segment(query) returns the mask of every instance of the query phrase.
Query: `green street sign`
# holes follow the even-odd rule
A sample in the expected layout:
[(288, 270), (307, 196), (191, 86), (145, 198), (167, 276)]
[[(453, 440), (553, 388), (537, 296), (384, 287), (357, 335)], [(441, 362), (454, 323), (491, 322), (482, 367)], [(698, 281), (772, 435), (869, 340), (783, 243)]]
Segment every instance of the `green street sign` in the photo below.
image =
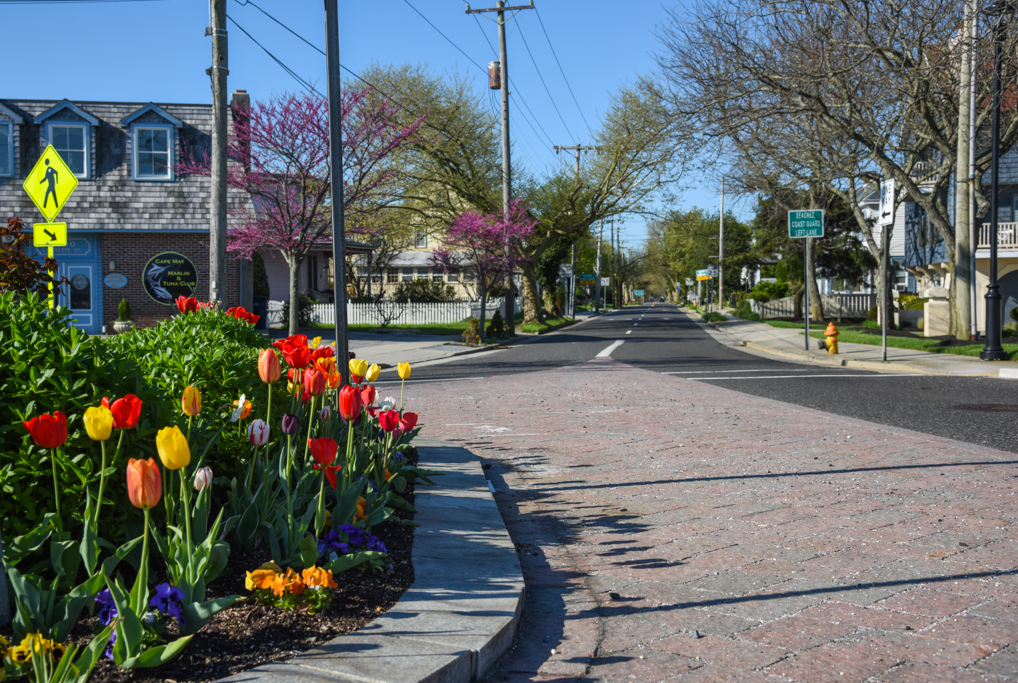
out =
[(819, 238), (824, 236), (824, 210), (793, 210), (788, 212), (788, 229), (790, 238)]
[(592, 285), (596, 283), (596, 274), (579, 274), (578, 277), (578, 284), (583, 285)]
[(643, 296), (644, 294), (644, 290), (642, 289), (638, 289), (634, 290), (634, 295), (637, 296)]

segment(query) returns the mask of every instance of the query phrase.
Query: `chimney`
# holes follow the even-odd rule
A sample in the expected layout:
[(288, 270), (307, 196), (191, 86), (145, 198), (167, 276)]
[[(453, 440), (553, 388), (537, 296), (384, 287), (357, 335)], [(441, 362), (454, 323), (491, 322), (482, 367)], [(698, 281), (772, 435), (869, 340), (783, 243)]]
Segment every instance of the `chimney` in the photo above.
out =
[[(245, 126), (250, 118), (250, 111), (251, 107), (250, 96), (246, 90), (239, 89), (235, 90), (231, 98), (231, 109), (236, 131), (237, 125)], [(251, 165), (250, 153), (251, 153), (249, 141), (241, 139), (239, 144), (243, 151), (242, 163), (249, 172)]]

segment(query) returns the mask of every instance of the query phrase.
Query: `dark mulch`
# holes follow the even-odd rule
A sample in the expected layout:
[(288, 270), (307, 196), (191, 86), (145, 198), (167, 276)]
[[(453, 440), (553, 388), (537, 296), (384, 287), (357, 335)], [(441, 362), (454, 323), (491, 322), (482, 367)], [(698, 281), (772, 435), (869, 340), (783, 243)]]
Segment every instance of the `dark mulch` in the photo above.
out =
[[(412, 560), (413, 528), (390, 520), (371, 531), (385, 542), (392, 568), (378, 572), (368, 572), (355, 569), (339, 574), (333, 601), (326, 611), (313, 615), (258, 605), (252, 597), (218, 614), (197, 634), (178, 657), (162, 667), (129, 671), (121, 669), (103, 657), (89, 679), (90, 683), (170, 683), (182, 681), (202, 682), (214, 680), (270, 662), (288, 659), (321, 643), (363, 627), (392, 607), (414, 581)], [(207, 599), (234, 594), (249, 595), (244, 585), (245, 573), (272, 559), (266, 550), (259, 550), (248, 554), (232, 553), (227, 568), (207, 590)], [(100, 626), (95, 616), (80, 620), (70, 639), (84, 646)], [(417, 451), (411, 447), (406, 454), (412, 465), (417, 463)], [(415, 493), (411, 484), (403, 495), (412, 505)], [(397, 510), (393, 520), (412, 518), (410, 514)]]

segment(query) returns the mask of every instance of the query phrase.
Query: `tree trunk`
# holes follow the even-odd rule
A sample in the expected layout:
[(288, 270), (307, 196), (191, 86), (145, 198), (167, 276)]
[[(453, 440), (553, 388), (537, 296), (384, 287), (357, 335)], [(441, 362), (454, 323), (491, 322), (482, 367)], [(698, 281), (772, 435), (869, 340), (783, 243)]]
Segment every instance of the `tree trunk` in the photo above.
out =
[(796, 319), (803, 317), (802, 312), (803, 296), (805, 289), (801, 284), (793, 294), (794, 299), (793, 302), (793, 318)]
[(299, 309), (300, 303), (299, 298), (299, 270), (302, 259), (289, 260), (289, 312), (288, 329), (291, 336), (299, 333)]
[(521, 265), (524, 300), (524, 323), (539, 322), (544, 322), (543, 311), (540, 300), (536, 279), (536, 275), (530, 263), (524, 263)]
[(486, 308), (488, 296), (488, 289), (480, 277), (478, 285), (479, 292), (480, 308), (478, 334), (479, 338), (483, 341), (485, 338), (486, 312)]

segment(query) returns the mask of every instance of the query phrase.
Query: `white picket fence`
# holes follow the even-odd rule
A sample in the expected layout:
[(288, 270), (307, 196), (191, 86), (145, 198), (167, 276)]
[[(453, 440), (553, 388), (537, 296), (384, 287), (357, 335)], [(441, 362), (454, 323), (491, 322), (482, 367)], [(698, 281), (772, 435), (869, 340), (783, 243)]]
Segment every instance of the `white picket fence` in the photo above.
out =
[[(395, 325), (420, 325), (450, 323), (458, 322), (470, 317), (478, 317), (480, 313), (480, 301), (455, 301), (440, 303), (419, 303), (399, 305), (386, 302), (382, 313), (393, 317), (388, 324)], [(347, 303), (347, 318), (350, 325), (366, 324), (371, 325), (381, 325), (383, 321), (378, 306), (370, 303)], [(313, 305), (311, 317), (314, 323), (329, 325), (335, 324), (335, 308), (333, 304), (321, 303)], [(270, 327), (283, 325), (283, 301), (270, 301), (268, 308), (268, 323)], [(486, 319), (490, 319), (498, 309), (505, 316), (505, 303), (503, 298), (492, 298), (486, 304)], [(516, 300), (516, 311), (522, 310), (523, 302), (522, 297)]]
[[(835, 317), (862, 318), (871, 307), (876, 304), (876, 294), (862, 294), (821, 294), (825, 314), (829, 317)], [(792, 317), (794, 313), (794, 297), (790, 296), (758, 305), (761, 318), (773, 318)]]

